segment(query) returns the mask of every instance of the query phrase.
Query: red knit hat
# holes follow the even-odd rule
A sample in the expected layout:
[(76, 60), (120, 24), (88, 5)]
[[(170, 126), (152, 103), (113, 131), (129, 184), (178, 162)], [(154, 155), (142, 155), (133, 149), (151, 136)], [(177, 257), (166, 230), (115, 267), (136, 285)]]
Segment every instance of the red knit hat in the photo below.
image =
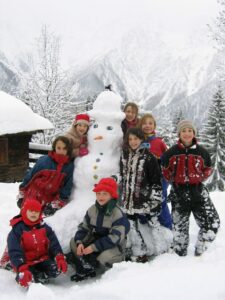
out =
[(90, 119), (89, 115), (85, 114), (77, 114), (75, 118), (73, 124), (75, 126), (79, 123), (87, 124), (89, 127), (90, 123)]
[(39, 217), (39, 218), (35, 223), (30, 221), (27, 217), (27, 210), (38, 212), (41, 212), (42, 207), (40, 202), (34, 199), (27, 199), (24, 203), (21, 210), (21, 215), (23, 220), (25, 224), (29, 225), (33, 225), (34, 224), (39, 223), (42, 218), (41, 213)]
[(111, 178), (104, 178), (100, 180), (98, 184), (96, 184), (93, 190), (95, 192), (105, 191), (110, 193), (113, 199), (117, 199), (118, 198), (118, 194), (117, 192), (118, 186), (115, 180)]

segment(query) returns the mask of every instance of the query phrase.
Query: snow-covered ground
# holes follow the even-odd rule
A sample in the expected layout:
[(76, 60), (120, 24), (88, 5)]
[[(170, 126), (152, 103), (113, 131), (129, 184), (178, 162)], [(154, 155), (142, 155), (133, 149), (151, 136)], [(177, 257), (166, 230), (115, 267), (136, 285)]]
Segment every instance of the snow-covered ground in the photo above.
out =
[[(197, 227), (192, 218), (190, 230), (190, 245), (187, 257), (180, 257), (172, 253), (159, 256), (149, 263), (141, 264), (126, 262), (114, 265), (113, 269), (104, 274), (101, 278), (93, 279), (80, 283), (76, 283), (70, 282), (71, 268), (67, 274), (59, 276), (56, 280), (45, 286), (38, 284), (32, 284), (28, 291), (23, 290), (14, 280), (15, 274), (5, 270), (0, 270), (0, 299), (30, 299), (34, 300), (39, 299), (66, 299), (113, 300), (126, 299), (179, 300), (217, 300), (225, 299), (225, 286), (224, 282), (225, 274), (225, 230), (224, 226), (225, 212), (225, 200), (224, 193), (216, 192), (212, 194), (212, 198), (221, 218), (221, 228), (215, 241), (208, 250), (202, 257), (194, 257), (193, 253), (195, 240), (197, 235)], [(0, 183), (0, 197), (1, 201), (0, 218), (0, 253), (4, 250), (7, 234), (10, 229), (9, 225), (9, 219), (16, 215), (19, 211), (16, 205), (16, 197), (18, 189), (18, 184), (10, 184)]]

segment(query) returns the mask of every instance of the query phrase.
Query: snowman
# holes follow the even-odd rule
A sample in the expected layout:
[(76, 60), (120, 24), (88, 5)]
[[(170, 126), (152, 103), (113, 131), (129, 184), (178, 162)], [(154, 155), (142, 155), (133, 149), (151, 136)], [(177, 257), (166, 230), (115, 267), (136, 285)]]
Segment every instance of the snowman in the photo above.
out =
[(56, 232), (62, 245), (67, 249), (69, 244), (69, 241), (74, 234), (78, 225), (82, 220), (86, 211), (95, 201), (95, 193), (92, 191), (95, 185), (102, 177), (118, 176), (119, 172), (119, 163), (121, 147), (123, 139), (123, 135), (121, 127), (121, 121), (125, 118), (125, 114), (121, 110), (121, 106), (122, 98), (118, 95), (111, 91), (105, 91), (100, 93), (93, 105), (93, 109), (88, 112), (89, 115), (93, 121), (93, 123), (88, 132), (88, 155), (81, 157), (75, 158), (74, 177), (74, 186), (70, 203), (56, 213), (53, 217), (49, 218), (49, 222)]

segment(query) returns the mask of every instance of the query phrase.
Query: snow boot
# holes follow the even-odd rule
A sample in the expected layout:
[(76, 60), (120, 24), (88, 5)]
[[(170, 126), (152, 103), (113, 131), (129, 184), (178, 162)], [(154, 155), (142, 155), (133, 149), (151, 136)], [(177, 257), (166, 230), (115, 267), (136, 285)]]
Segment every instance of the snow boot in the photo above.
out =
[(74, 256), (76, 261), (75, 264), (76, 273), (75, 274), (71, 276), (71, 281), (77, 281), (75, 282), (81, 281), (88, 278), (95, 277), (96, 275), (95, 268), (83, 257), (76, 257)]
[(32, 270), (33, 278), (33, 282), (38, 283), (45, 284), (49, 283), (49, 279), (48, 275), (44, 272), (42, 271)]

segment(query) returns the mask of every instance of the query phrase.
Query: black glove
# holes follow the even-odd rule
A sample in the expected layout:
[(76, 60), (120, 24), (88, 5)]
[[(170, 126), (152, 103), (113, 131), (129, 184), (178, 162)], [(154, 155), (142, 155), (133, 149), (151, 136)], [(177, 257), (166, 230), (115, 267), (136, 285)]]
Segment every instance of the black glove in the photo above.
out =
[(24, 197), (24, 193), (21, 191), (19, 191), (19, 194), (17, 196), (17, 206), (21, 209), (23, 203)]
[(43, 211), (43, 215), (46, 217), (48, 217), (54, 215), (54, 214), (58, 209), (59, 208), (54, 208), (51, 203), (48, 203), (45, 207)]

